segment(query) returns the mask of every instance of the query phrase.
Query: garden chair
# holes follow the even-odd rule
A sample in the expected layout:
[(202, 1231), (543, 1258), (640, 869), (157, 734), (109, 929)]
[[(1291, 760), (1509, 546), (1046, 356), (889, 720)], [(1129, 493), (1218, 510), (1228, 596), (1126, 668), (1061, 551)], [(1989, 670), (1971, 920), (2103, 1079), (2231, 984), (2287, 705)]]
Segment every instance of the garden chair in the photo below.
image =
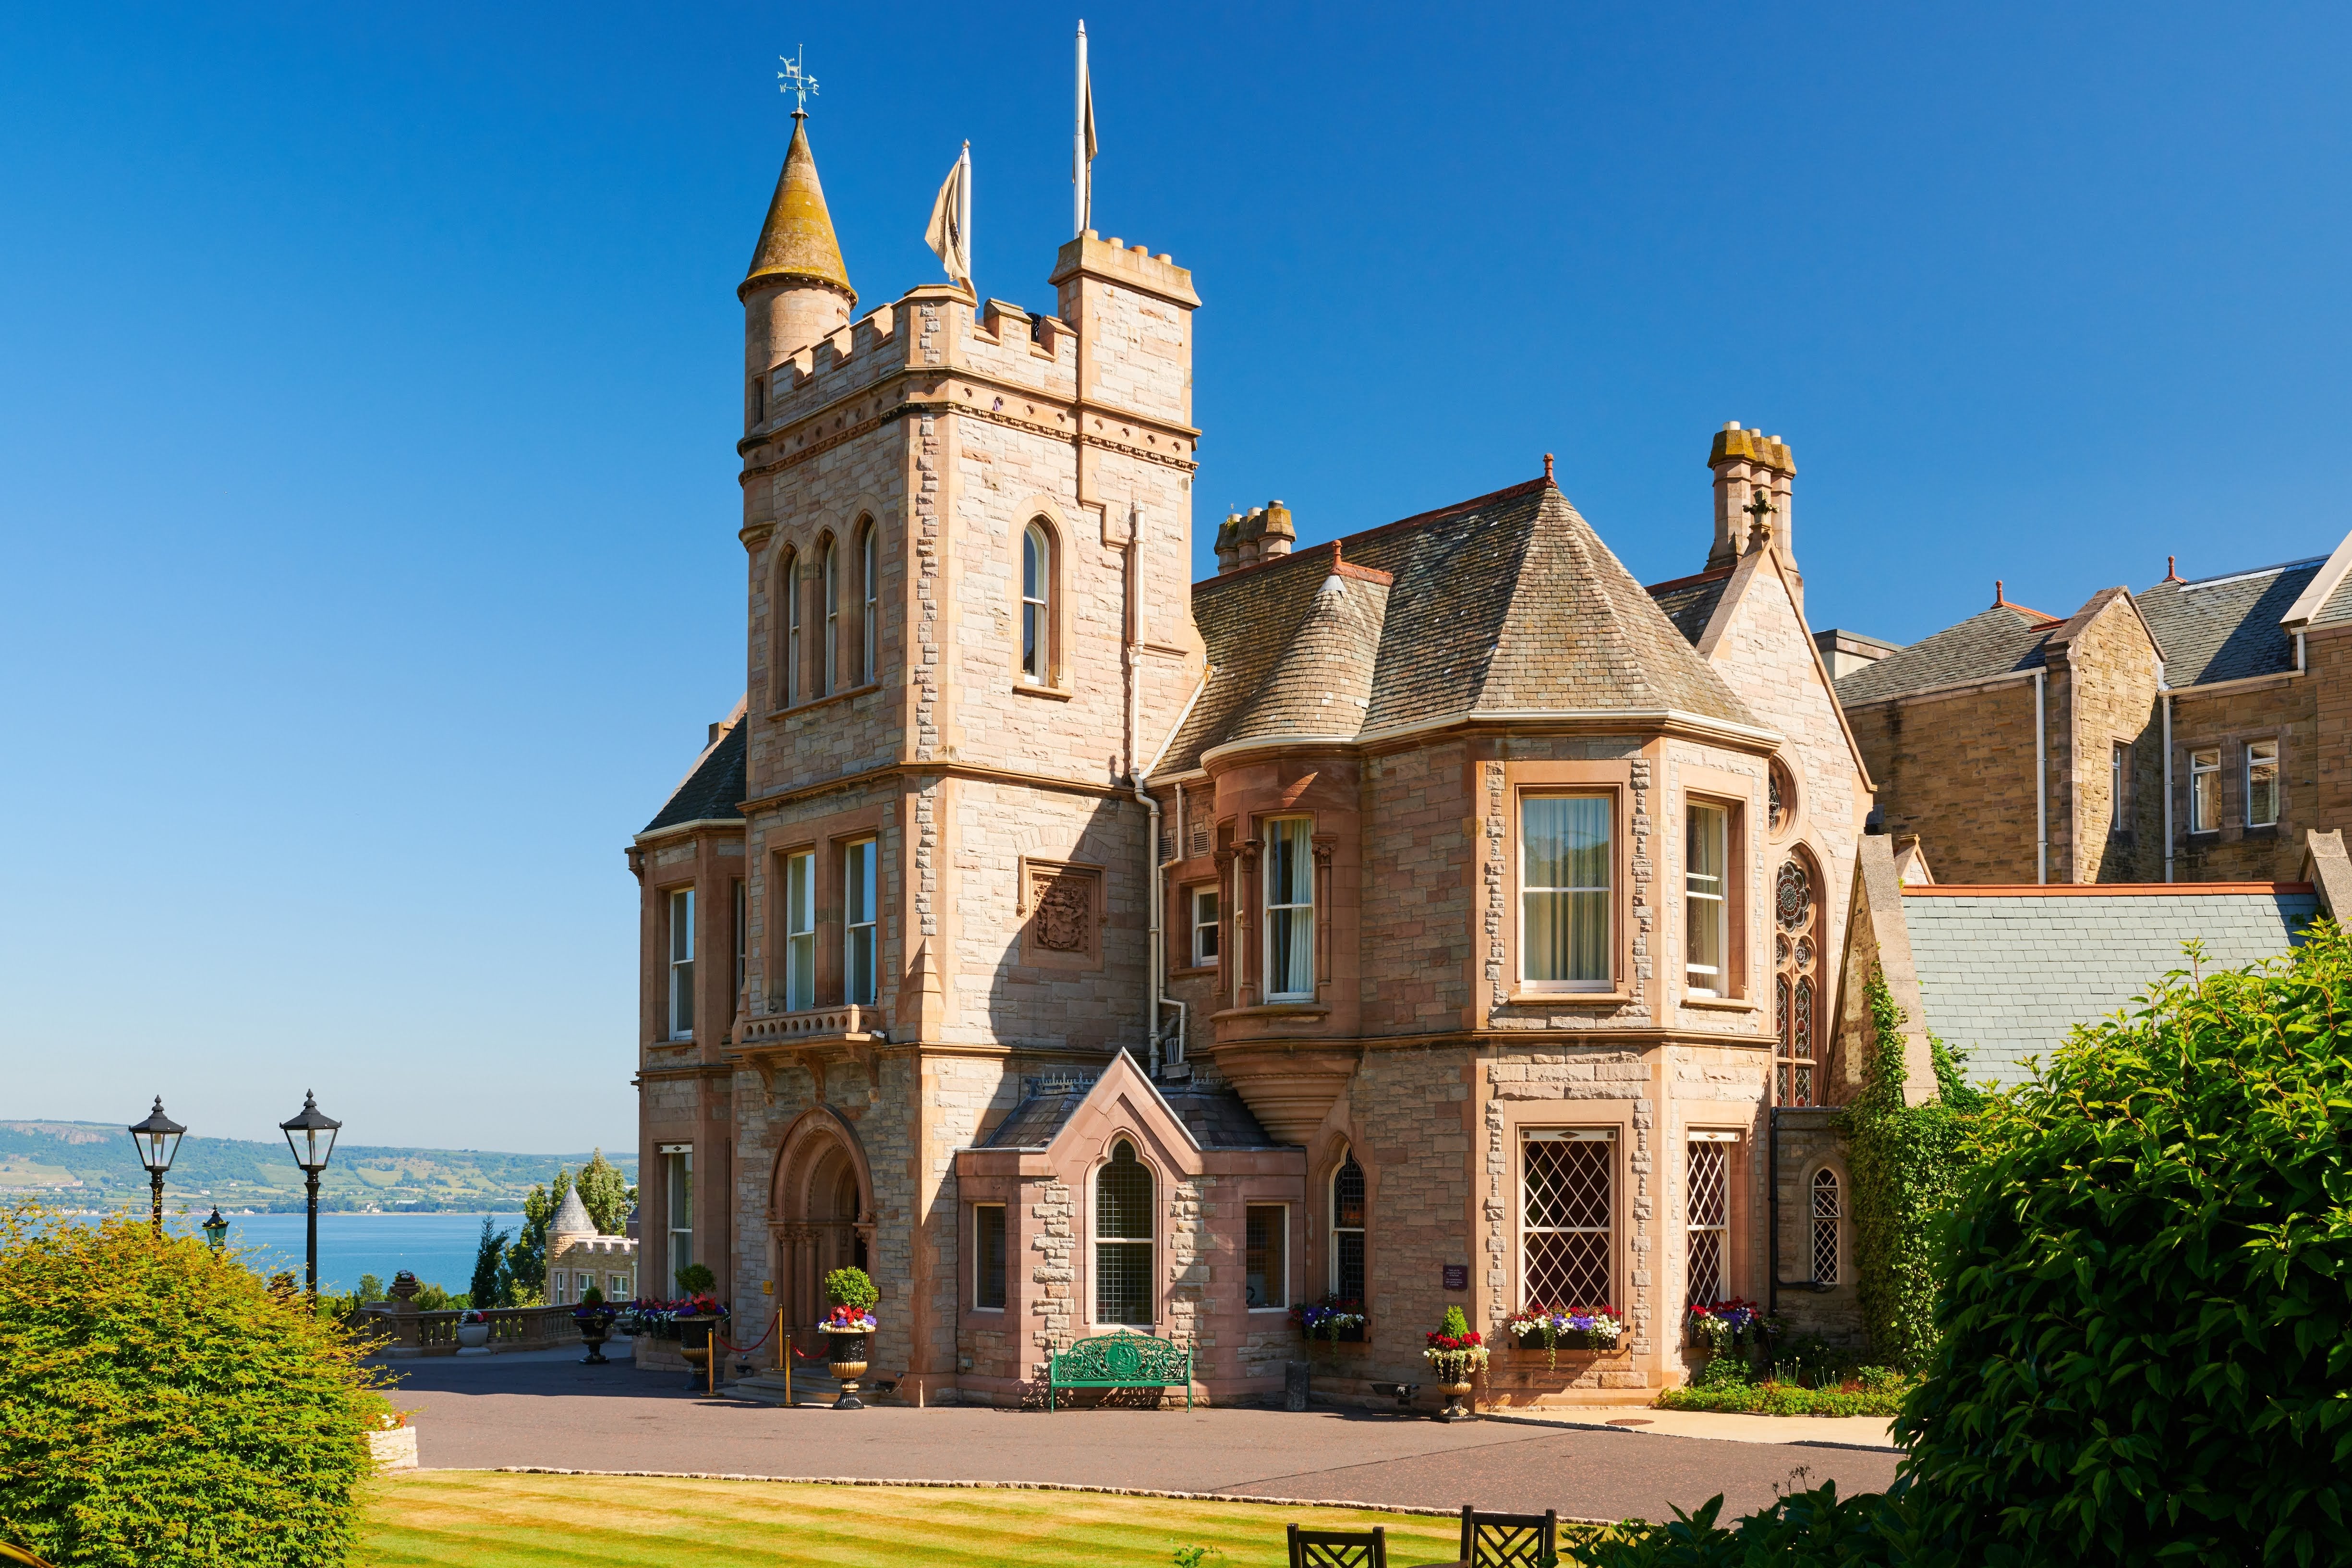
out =
[(1423, 1565), (1426, 1568), (1540, 1568), (1557, 1551), (1557, 1511), (1550, 1510), (1540, 1515), (1525, 1514), (1481, 1513), (1466, 1504), (1461, 1513), (1460, 1558), (1450, 1563)]
[(1287, 1527), (1289, 1568), (1387, 1568), (1384, 1528), (1379, 1526), (1368, 1531), (1301, 1530), (1295, 1522)]

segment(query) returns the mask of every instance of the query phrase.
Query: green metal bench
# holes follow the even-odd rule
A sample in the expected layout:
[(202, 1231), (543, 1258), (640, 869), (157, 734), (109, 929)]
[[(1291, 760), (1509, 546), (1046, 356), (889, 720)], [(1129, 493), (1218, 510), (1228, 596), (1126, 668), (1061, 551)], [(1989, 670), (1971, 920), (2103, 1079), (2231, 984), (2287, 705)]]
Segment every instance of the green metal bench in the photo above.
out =
[(1192, 1358), (1191, 1349), (1154, 1336), (1122, 1331), (1112, 1335), (1083, 1339), (1052, 1356), (1049, 1365), (1049, 1413), (1055, 1409), (1059, 1392), (1066, 1389), (1185, 1386), (1187, 1410), (1192, 1408)]

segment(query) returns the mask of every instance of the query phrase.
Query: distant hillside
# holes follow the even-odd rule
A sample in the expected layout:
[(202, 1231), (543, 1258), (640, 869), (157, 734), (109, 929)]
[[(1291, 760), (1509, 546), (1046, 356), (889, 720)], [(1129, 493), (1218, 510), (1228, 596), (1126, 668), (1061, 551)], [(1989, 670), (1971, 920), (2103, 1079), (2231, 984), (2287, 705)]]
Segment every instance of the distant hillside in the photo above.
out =
[[(534, 1184), (551, 1183), (560, 1166), (577, 1172), (590, 1154), (532, 1155), (482, 1152), (338, 1144), (321, 1184), (321, 1210), (515, 1211)], [(149, 1180), (124, 1126), (21, 1119), (0, 1121), (0, 1193), (37, 1196), (75, 1207), (140, 1206), (148, 1202)], [(175, 1206), (296, 1211), (304, 1206), (303, 1177), (286, 1144), (189, 1136), (183, 1141), (167, 1181), (166, 1201)], [(633, 1184), (638, 1177), (634, 1149), (605, 1152)]]

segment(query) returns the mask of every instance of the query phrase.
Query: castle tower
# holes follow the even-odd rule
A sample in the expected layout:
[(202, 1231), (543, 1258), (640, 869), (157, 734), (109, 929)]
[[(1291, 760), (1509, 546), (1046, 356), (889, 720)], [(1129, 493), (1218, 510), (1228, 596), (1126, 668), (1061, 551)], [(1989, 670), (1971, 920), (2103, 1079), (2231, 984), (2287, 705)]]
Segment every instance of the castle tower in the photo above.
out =
[(856, 300), (830, 218), (805, 129), (805, 114), (796, 112), (785, 160), (746, 277), (737, 292), (745, 308), (747, 400), (746, 429), (755, 428), (765, 417), (764, 375), (786, 356), (849, 323)]

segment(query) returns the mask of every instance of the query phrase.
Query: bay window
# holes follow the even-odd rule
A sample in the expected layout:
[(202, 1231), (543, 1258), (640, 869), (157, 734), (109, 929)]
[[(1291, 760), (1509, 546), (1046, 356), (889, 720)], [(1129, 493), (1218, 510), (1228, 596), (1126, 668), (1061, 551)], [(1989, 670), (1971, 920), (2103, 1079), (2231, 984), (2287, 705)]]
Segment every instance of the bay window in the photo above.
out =
[(1686, 806), (1685, 923), (1685, 990), (1689, 994), (1711, 997), (1727, 996), (1731, 992), (1728, 956), (1727, 810), (1720, 805), (1692, 803)]
[(1614, 1131), (1607, 1129), (1525, 1129), (1521, 1133), (1520, 1270), (1522, 1304), (1570, 1311), (1613, 1304), (1613, 1218)]
[(1265, 889), (1267, 943), (1265, 993), (1267, 1001), (1309, 1001), (1315, 997), (1314, 862), (1310, 819), (1297, 817), (1271, 819), (1265, 825)]

